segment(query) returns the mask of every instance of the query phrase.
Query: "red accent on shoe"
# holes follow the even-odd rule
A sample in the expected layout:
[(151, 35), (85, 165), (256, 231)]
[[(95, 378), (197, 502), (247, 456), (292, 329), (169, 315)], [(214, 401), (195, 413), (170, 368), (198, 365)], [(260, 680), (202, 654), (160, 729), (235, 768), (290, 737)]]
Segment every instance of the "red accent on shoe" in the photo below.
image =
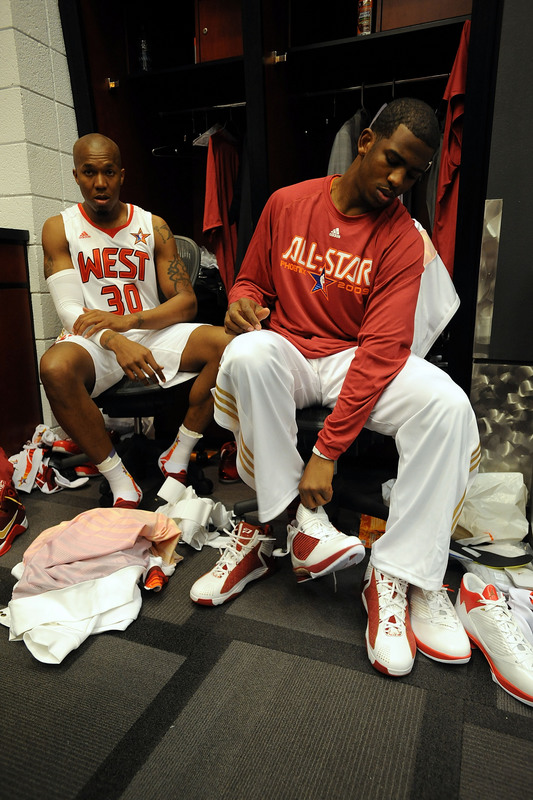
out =
[(10, 548), (14, 539), (28, 528), (28, 524), (25, 513), (25, 509), (19, 498), (18, 494), (14, 487), (9, 485), (4, 481), (0, 481), (0, 556), (4, 555)]
[[(365, 635), (369, 659), (373, 667), (384, 674), (396, 677), (406, 675), (411, 671), (416, 653), (416, 641), (411, 627), (407, 597), (394, 592), (394, 579), (389, 579), (381, 573), (380, 584), (388, 584), (391, 590), (388, 599), (380, 598), (375, 571), (369, 564), (363, 580), (362, 602), (368, 616), (367, 627)], [(397, 598), (401, 616), (398, 617), (393, 613), (386, 619), (384, 613), (395, 608), (394, 598)], [(403, 615), (403, 626), (400, 620)]]
[(119, 497), (114, 503), (112, 507), (116, 508), (131, 509), (135, 509), (139, 507), (142, 498), (140, 498), (136, 501), (129, 500), (125, 500)]
[(165, 575), (160, 566), (153, 566), (148, 572), (144, 581), (144, 588), (158, 593), (168, 581), (168, 576)]
[(65, 440), (58, 440), (53, 443), (51, 448), (53, 453), (62, 453), (66, 454), (73, 455), (81, 454), (81, 450), (70, 438)]
[(95, 477), (101, 474), (95, 465), (90, 463), (86, 463), (74, 467), (75, 474), (81, 477)]
[(267, 525), (263, 527), (249, 524), (244, 521), (237, 522), (228, 537), (228, 543), (221, 552), (221, 556), (212, 570), (204, 575), (195, 582), (190, 591), (190, 598), (199, 605), (216, 606), (228, 601), (240, 594), (249, 582), (271, 575), (277, 568), (276, 560), (272, 553), (274, 543), (271, 526)]
[(185, 486), (189, 486), (188, 475), (187, 470), (182, 470), (178, 473), (168, 472), (162, 468), (162, 471), (165, 477), (174, 479), (180, 483)]
[(219, 481), (223, 483), (235, 483), (240, 481), (241, 479), (238, 473), (236, 462), (237, 456), (237, 446), (234, 440), (226, 443), (221, 447), (220, 454), (220, 460), (218, 472)]
[(307, 535), (300, 530), (296, 535), (293, 541), (292, 548), (294, 554), (299, 560), (306, 560), (313, 550), (318, 545), (319, 540), (313, 537)]

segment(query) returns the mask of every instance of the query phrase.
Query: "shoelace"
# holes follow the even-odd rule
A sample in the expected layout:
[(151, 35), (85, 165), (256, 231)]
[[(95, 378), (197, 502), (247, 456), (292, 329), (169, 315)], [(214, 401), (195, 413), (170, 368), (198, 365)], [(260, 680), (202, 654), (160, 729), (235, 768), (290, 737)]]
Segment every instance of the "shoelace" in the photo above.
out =
[(448, 586), (443, 586), (439, 591), (424, 591), (424, 595), (428, 603), (433, 619), (440, 617), (439, 624), (445, 621), (443, 618), (447, 618), (448, 627), (452, 628), (456, 628), (456, 619), (450, 610), (447, 594), (450, 590)]
[(497, 600), (493, 600), (480, 597), (479, 602), (493, 618), (504, 638), (505, 643), (518, 661), (523, 661), (529, 658), (533, 658), (533, 647), (524, 638), (512, 614), (507, 606), (505, 599), (501, 597)]
[(339, 532), (329, 520), (317, 516), (316, 520), (309, 522), (306, 519), (304, 533), (314, 538), (326, 541), (339, 535)]
[(408, 585), (406, 581), (388, 576), (380, 579), (376, 579), (376, 585), (379, 598), (379, 621), (385, 623), (386, 627), (386, 634), (394, 636), (404, 635), (405, 627), (405, 613), (407, 606), (406, 594)]
[(259, 534), (253, 536), (247, 540), (240, 540), (237, 533), (237, 524), (232, 531), (224, 529), (224, 533), (228, 535), (229, 541), (224, 546), (218, 549), (221, 555), (214, 568), (212, 574), (216, 577), (221, 577), (236, 566), (243, 557), (248, 552), (250, 543), (254, 540), (254, 544), (258, 541), (270, 541), (271, 537)]

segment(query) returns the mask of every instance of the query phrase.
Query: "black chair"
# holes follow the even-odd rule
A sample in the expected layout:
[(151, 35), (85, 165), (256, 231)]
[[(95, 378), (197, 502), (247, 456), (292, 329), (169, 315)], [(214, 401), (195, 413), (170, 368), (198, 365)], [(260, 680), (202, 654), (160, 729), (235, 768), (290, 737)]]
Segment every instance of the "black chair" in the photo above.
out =
[[(333, 483), (334, 492), (332, 501), (327, 505), (327, 511), (332, 522), (344, 530), (358, 528), (360, 514), (365, 514), (387, 520), (388, 508), (384, 505), (381, 495), (381, 484), (396, 476), (398, 455), (392, 438), (368, 430), (364, 428), (349, 449), (339, 459)], [(298, 430), (298, 449), (303, 459), (307, 461), (326, 418), (332, 409), (318, 405), (314, 405), (297, 411), (296, 418)], [(234, 514), (239, 518), (257, 511), (257, 502), (255, 498), (234, 503)]]

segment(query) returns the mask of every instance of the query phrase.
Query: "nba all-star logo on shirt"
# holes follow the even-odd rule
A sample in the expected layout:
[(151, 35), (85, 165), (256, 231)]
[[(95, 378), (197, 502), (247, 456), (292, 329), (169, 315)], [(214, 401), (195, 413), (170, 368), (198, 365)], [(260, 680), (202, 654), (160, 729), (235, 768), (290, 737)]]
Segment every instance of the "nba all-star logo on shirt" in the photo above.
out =
[(134, 243), (137, 244), (146, 244), (147, 240), (150, 235), (150, 233), (143, 233), (141, 228), (140, 227), (138, 233), (132, 232), (131, 234), (134, 238)]
[(289, 247), (282, 254), (281, 266), (295, 272), (303, 272), (308, 274), (313, 278), (312, 293), (321, 292), (328, 298), (327, 287), (335, 282), (338, 289), (359, 294), (368, 294), (371, 283), (372, 259), (331, 247), (322, 256), (317, 250), (317, 243), (313, 242), (309, 244), (303, 236), (294, 236)]

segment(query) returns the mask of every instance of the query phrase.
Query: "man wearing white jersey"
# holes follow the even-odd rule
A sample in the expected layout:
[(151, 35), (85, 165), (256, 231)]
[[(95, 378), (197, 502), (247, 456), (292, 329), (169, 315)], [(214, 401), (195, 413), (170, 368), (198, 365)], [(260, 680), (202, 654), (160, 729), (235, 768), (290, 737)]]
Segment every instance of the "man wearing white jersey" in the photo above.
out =
[[(42, 232), (45, 278), (65, 331), (41, 359), (40, 375), (53, 412), (61, 427), (94, 463), (109, 482), (115, 506), (134, 508), (141, 502), (142, 492), (113, 448), (101, 413), (92, 399), (125, 376), (142, 384), (159, 381), (165, 388), (196, 377), (189, 396), (189, 406), (176, 440), (158, 461), (164, 476), (186, 483), (190, 454), (213, 416), (212, 389), (223, 350), (231, 338), (223, 328), (193, 323), (197, 309), (196, 297), (185, 266), (178, 254), (174, 237), (163, 219), (119, 199), (125, 175), (117, 143), (98, 133), (81, 137), (73, 146), (74, 175), (84, 201), (45, 221)], [(158, 287), (167, 300), (159, 302)]]
[[(366, 641), (369, 658), (375, 669), (397, 677), (411, 671), (417, 646), (429, 657), (454, 665), (469, 660), (471, 646), (442, 585), (448, 559), (449, 543), (469, 483), (478, 468), (480, 452), (476, 420), (467, 396), (444, 372), (422, 358), (458, 306), (454, 288), (426, 232), (410, 216), (398, 198), (426, 173), (441, 138), (435, 114), (423, 101), (403, 97), (390, 103), (359, 137), (356, 158), (344, 174), (313, 179), (275, 191), (265, 206), (231, 293), (224, 327), (236, 337), (224, 352), (215, 388), (215, 421), (233, 431), (238, 447), (237, 467), (241, 478), (257, 491), (259, 521), (274, 520), (296, 497), (299, 501), (295, 520), (289, 525), (287, 542), (296, 579), (305, 581), (359, 563), (365, 551), (356, 536), (347, 536), (333, 527), (323, 508), (331, 499), (335, 463), (364, 427), (394, 437), (400, 458), (385, 534), (373, 545), (364, 581), (363, 602), (368, 614)], [(198, 580), (190, 591), (194, 601), (214, 605), (230, 599), (250, 581), (270, 572), (271, 540), (248, 532), (222, 558), (213, 571)], [(296, 447), (296, 410), (315, 403), (332, 408), (306, 465)]]

